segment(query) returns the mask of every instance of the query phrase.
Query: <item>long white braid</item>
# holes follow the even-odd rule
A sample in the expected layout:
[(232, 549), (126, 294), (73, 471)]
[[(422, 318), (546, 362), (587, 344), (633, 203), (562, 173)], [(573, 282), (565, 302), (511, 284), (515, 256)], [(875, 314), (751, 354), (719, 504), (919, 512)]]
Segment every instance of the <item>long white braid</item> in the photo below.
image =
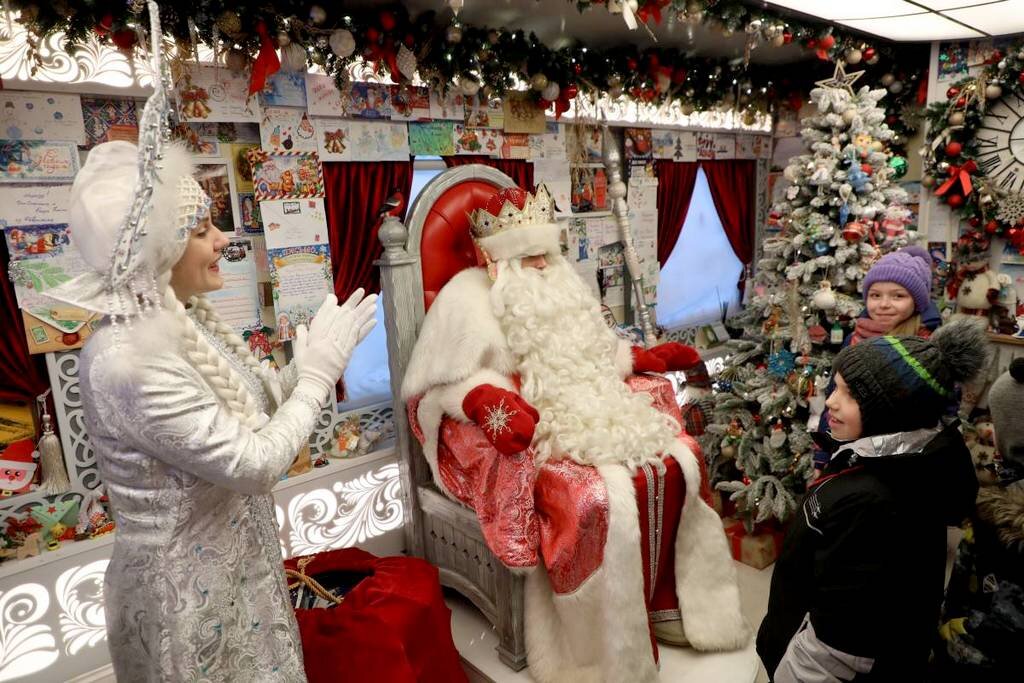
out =
[[(209, 344), (170, 287), (166, 287), (163, 302), (164, 309), (171, 312), (179, 322), (182, 332), (182, 347), (188, 361), (197, 369), (214, 392), (228, 407), (232, 413), (252, 429), (257, 429), (260, 425), (257, 403), (246, 385), (228, 361), (214, 347)], [(199, 296), (204, 312), (204, 325), (217, 324), (216, 317), (205, 298)], [(231, 340), (227, 341), (238, 354), (238, 344)], [(238, 335), (234, 335), (240, 343), (244, 344)], [(254, 365), (259, 365), (253, 358)]]

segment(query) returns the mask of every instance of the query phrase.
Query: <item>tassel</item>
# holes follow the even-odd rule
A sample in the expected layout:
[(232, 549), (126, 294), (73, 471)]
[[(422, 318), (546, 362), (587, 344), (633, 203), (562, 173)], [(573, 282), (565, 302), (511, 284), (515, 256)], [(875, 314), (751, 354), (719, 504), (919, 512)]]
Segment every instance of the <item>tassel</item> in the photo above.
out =
[(41, 417), (43, 428), (43, 433), (37, 445), (40, 456), (40, 466), (42, 473), (41, 490), (48, 495), (55, 495), (67, 492), (70, 488), (70, 482), (64, 461), (63, 454), (59, 439), (52, 428), (52, 417), (44, 411)]

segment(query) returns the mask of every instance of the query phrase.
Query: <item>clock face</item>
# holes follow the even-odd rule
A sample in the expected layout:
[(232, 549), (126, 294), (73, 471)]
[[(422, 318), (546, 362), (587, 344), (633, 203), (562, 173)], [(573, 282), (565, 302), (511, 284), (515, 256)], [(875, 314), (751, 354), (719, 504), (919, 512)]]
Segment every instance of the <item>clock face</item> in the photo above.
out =
[(1006, 95), (988, 105), (982, 124), (976, 132), (977, 162), (986, 177), (1002, 190), (1012, 193), (1024, 193), (1024, 98), (1017, 91)]

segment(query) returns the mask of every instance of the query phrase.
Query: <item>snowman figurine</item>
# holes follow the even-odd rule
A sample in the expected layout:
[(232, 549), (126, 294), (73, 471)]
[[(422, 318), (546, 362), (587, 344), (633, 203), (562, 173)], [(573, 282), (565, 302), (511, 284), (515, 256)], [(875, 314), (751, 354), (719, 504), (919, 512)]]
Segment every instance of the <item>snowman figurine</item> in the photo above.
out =
[(837, 300), (830, 281), (826, 279), (819, 282), (819, 289), (814, 294), (811, 299), (811, 304), (816, 310), (829, 311), (836, 309)]

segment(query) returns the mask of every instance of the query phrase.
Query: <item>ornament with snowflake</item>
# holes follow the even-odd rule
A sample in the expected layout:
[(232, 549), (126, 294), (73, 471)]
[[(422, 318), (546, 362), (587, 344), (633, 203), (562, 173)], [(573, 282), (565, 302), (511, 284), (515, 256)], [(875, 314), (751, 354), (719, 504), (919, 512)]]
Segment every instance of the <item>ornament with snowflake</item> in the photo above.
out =
[(1014, 194), (1001, 199), (999, 203), (999, 209), (996, 217), (1000, 221), (1012, 226), (1016, 225), (1024, 220), (1024, 195), (1020, 194)]
[(516, 411), (507, 407), (503, 398), (498, 403), (487, 411), (486, 418), (483, 427), (494, 439), (502, 433), (511, 431), (509, 424)]

